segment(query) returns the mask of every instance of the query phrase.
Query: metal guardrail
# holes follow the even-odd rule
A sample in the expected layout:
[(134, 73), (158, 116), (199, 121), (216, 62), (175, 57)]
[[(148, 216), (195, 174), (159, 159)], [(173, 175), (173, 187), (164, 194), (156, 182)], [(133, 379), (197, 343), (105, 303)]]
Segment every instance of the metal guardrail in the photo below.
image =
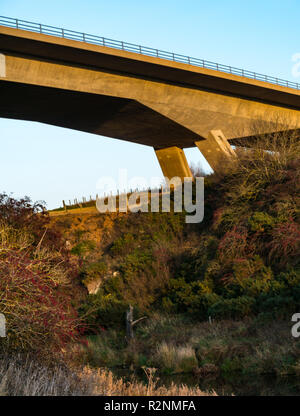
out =
[(300, 84), (274, 77), (238, 68), (188, 56), (134, 44), (93, 35), (61, 28), (51, 26), (8, 17), (0, 16), (0, 25), (54, 36), (108, 47), (140, 54), (148, 56), (152, 56), (176, 62), (183, 63), (199, 67), (210, 69), (241, 76), (246, 78), (258, 80), (281, 86), (287, 87), (299, 90), (300, 88)]

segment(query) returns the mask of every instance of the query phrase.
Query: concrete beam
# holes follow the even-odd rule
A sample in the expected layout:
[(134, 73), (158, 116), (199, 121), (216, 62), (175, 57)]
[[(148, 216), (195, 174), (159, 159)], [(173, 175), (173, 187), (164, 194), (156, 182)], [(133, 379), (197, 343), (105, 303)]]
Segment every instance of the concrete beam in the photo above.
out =
[(224, 164), (237, 156), (235, 152), (224, 135), (221, 130), (213, 130), (210, 131), (207, 139), (205, 140), (195, 142), (195, 144), (201, 152), (214, 171), (217, 171), (224, 168)]
[(175, 146), (157, 150), (155, 152), (157, 157), (163, 173), (169, 180), (174, 177), (180, 177), (183, 181), (184, 177), (188, 177), (193, 178), (193, 175), (188, 164), (186, 157), (183, 150)]

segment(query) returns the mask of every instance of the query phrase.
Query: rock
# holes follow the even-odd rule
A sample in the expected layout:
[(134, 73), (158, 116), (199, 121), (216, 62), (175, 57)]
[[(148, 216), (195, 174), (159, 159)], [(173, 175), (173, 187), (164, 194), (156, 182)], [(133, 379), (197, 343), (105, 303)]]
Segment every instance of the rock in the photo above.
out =
[(89, 294), (97, 294), (98, 291), (102, 283), (102, 279), (95, 279), (85, 284), (85, 285), (87, 289)]

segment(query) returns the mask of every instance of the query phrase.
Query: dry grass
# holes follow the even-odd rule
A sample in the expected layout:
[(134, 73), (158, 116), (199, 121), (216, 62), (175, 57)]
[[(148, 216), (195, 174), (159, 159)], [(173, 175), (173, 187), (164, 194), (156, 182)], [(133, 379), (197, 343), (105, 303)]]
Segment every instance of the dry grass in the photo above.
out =
[(50, 368), (42, 365), (28, 357), (18, 355), (13, 357), (6, 356), (1, 359), (0, 372), (0, 396), (58, 396), (81, 395), (85, 391), (78, 382), (79, 380), (76, 374), (61, 366)]
[(11, 357), (2, 357), (0, 368), (0, 396), (97, 396), (101, 395), (110, 396), (201, 396), (212, 395), (202, 392), (198, 387), (190, 388), (185, 385), (178, 386), (173, 384), (169, 387), (157, 386), (157, 381), (154, 376), (156, 369), (145, 369), (148, 380), (147, 384), (135, 381), (127, 382), (122, 379), (116, 379), (110, 371), (103, 369), (99, 369), (95, 370), (88, 367), (71, 369), (62, 365), (58, 365), (51, 367), (47, 367), (28, 357), (18, 356)]
[(52, 217), (64, 216), (66, 215), (70, 216), (74, 215), (93, 214), (99, 214), (95, 204), (95, 206), (93, 207), (87, 207), (79, 208), (75, 208), (71, 210), (53, 211), (49, 211), (49, 215)]
[(164, 341), (157, 346), (156, 353), (153, 360), (157, 363), (160, 368), (163, 367), (171, 370), (175, 373), (182, 372), (190, 372), (199, 365), (198, 364), (194, 349), (189, 345), (183, 345), (177, 346), (172, 343), (166, 343)]
[(173, 383), (168, 387), (163, 386), (157, 387), (157, 381), (154, 376), (156, 369), (150, 368), (144, 368), (149, 382), (146, 385), (140, 382), (132, 381), (134, 382), (126, 382), (122, 379), (116, 380), (110, 371), (102, 369), (93, 370), (87, 367), (85, 367), (81, 374), (82, 379), (88, 382), (88, 386), (93, 386), (92, 395), (119, 396), (206, 396), (217, 395), (214, 393), (206, 393), (202, 391), (197, 387), (192, 388), (185, 385), (176, 385)]

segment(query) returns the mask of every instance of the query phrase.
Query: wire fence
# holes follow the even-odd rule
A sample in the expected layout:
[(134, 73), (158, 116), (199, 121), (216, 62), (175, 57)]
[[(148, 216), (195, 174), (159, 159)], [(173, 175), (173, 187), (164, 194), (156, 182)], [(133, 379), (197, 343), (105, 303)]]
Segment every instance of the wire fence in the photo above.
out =
[(89, 34), (42, 24), (8, 17), (0, 16), (0, 25), (14, 28), (73, 40), (117, 49), (137, 53), (143, 55), (156, 57), (172, 61), (209, 69), (215, 70), (226, 73), (242, 76), (246, 78), (262, 81), (277, 85), (300, 90), (300, 84), (282, 79), (242, 69), (205, 60), (152, 48), (148, 47)]

